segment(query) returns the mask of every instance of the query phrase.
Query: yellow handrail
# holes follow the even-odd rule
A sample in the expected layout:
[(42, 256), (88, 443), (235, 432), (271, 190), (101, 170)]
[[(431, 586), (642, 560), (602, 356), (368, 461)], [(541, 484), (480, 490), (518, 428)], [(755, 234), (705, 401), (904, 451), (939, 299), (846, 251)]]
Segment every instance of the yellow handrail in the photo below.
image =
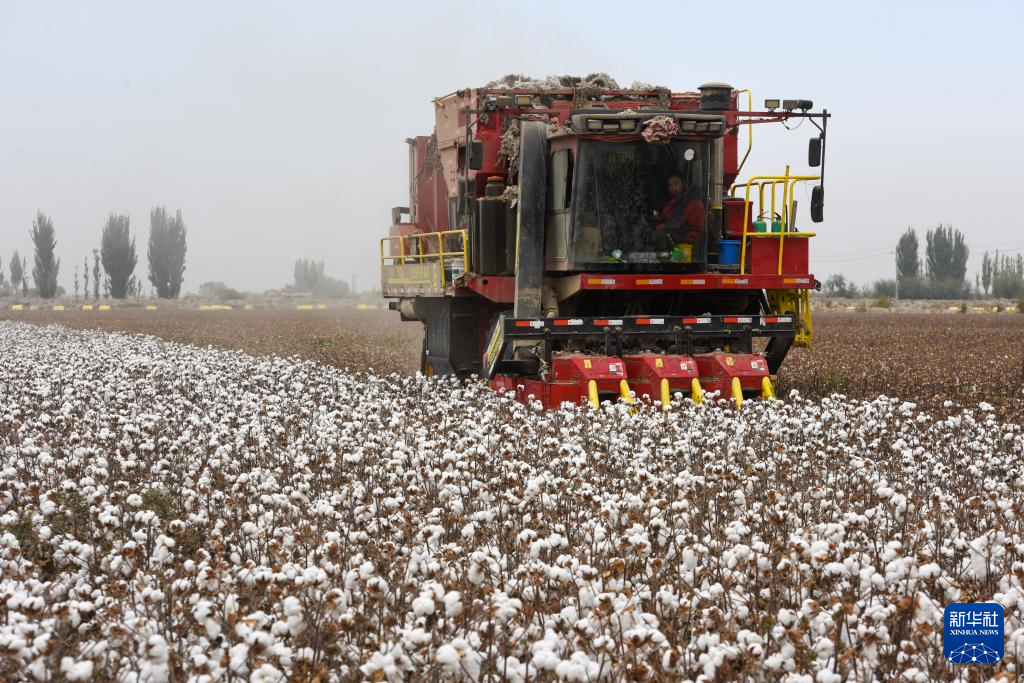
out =
[[(743, 229), (741, 245), (740, 273), (746, 273), (746, 256), (748, 235), (755, 234), (748, 231), (748, 227), (750, 220), (750, 190), (752, 185), (757, 185), (759, 189), (759, 208), (763, 214), (764, 202), (764, 184), (770, 184), (772, 189), (771, 211), (773, 218), (775, 213), (775, 184), (783, 184), (782, 204), (785, 211), (785, 215), (781, 222), (779, 237), (780, 243), (778, 269), (778, 274), (781, 274), (782, 266), (783, 241), (787, 235), (786, 230), (789, 221), (790, 193), (798, 181), (818, 180), (820, 176), (799, 176), (791, 175), (787, 166), (784, 175), (761, 175), (752, 177), (742, 184), (734, 185), (734, 188), (745, 187), (745, 201), (744, 208)], [(790, 237), (808, 236), (804, 234), (789, 233)]]
[[(817, 177), (797, 177), (792, 179), (788, 186), (788, 194), (784, 191), (784, 200), (788, 195), (785, 203), (785, 216), (782, 222), (782, 229), (780, 229), (777, 273), (782, 275), (784, 242), (784, 237), (809, 236), (813, 236), (813, 233), (801, 233), (798, 235), (795, 231), (787, 233), (786, 229), (792, 222), (789, 212), (794, 202), (793, 198), (795, 187), (797, 182), (803, 182), (809, 180), (817, 180)], [(786, 169), (787, 177), (789, 168), (787, 165)]]
[(765, 202), (764, 198), (765, 190), (765, 185), (771, 186), (772, 196), (773, 197), (771, 214), (774, 218), (774, 209), (775, 203), (774, 199), (776, 191), (775, 185), (784, 183), (785, 179), (778, 179), (759, 182), (757, 181), (750, 181), (746, 183), (735, 184), (730, 189), (730, 194), (733, 195), (736, 189), (746, 187), (751, 184), (758, 187), (758, 206), (761, 210), (758, 214), (759, 218), (764, 215), (763, 207)]
[[(393, 266), (396, 262), (405, 263), (412, 259), (419, 263), (437, 261), (440, 266), (441, 288), (447, 286), (445, 270), (445, 259), (453, 260), (461, 256), (464, 270), (467, 266), (467, 230), (449, 230), (427, 233), (414, 233), (406, 235), (396, 235), (380, 238), (380, 263), (383, 268), (389, 260)], [(459, 235), (461, 244), (461, 250), (445, 252), (444, 246), (445, 238), (451, 235)], [(422, 243), (423, 238), (437, 238), (438, 252), (423, 252)], [(397, 239), (399, 243), (399, 255), (385, 255), (385, 243), (392, 243)], [(406, 240), (417, 239), (415, 253), (408, 253), (406, 247)]]

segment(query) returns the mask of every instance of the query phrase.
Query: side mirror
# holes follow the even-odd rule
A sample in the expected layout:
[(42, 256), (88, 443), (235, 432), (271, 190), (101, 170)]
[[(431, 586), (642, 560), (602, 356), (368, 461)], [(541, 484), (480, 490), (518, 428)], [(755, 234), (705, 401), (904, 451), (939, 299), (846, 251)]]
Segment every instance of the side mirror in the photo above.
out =
[(810, 167), (817, 167), (821, 165), (822, 155), (822, 141), (821, 137), (817, 137), (810, 139), (808, 151), (808, 163)]
[(483, 143), (479, 141), (471, 141), (467, 149), (467, 153), (469, 157), (468, 162), (468, 167), (472, 170), (480, 170), (483, 165)]
[(823, 222), (824, 190), (822, 185), (813, 186), (811, 197), (810, 212), (812, 221), (816, 223)]

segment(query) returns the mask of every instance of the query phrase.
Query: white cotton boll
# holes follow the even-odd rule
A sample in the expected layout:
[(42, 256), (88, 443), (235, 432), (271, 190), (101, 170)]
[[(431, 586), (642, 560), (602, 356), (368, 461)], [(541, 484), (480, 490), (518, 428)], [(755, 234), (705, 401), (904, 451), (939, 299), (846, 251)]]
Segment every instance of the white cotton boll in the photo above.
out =
[(885, 581), (889, 583), (903, 579), (909, 574), (912, 563), (911, 559), (902, 557), (893, 560), (886, 565), (885, 570)]
[(245, 673), (248, 669), (248, 665), (249, 645), (245, 643), (238, 643), (229, 649), (229, 666), (231, 671), (235, 673)]
[(434, 613), (435, 607), (433, 598), (422, 595), (412, 600), (412, 606), (414, 613), (418, 616), (427, 616)]
[(448, 617), (453, 617), (457, 616), (463, 612), (464, 608), (462, 600), (462, 594), (457, 591), (451, 591), (446, 593), (443, 600), (445, 607), (445, 612)]
[(128, 496), (125, 501), (127, 505), (137, 508), (143, 506), (143, 500), (141, 496), (133, 493)]
[(450, 673), (454, 673), (458, 671), (461, 657), (455, 647), (449, 644), (446, 644), (439, 647), (435, 654), (435, 661), (442, 666), (445, 671)]
[(534, 652), (531, 660), (531, 664), (538, 669), (542, 670), (553, 671), (562, 661), (560, 657), (552, 651), (548, 649), (544, 649)]
[(902, 544), (897, 541), (891, 541), (887, 543), (881, 556), (883, 562), (888, 563), (900, 557), (902, 549)]
[(263, 663), (257, 669), (252, 672), (249, 679), (250, 683), (279, 683), (285, 680), (285, 676), (280, 670), (268, 663)]
[(827, 540), (819, 539), (813, 542), (806, 554), (815, 562), (824, 562), (828, 560), (830, 556), (830, 544)]
[(170, 676), (170, 670), (168, 665), (169, 653), (168, 645), (163, 637), (158, 635), (152, 635), (140, 646), (142, 661), (140, 667), (140, 680), (152, 683), (167, 683)]
[(378, 652), (374, 652), (369, 661), (359, 667), (363, 674), (369, 678), (377, 678), (374, 674), (380, 672), (384, 675), (380, 678), (391, 680), (395, 680), (399, 674), (399, 670), (396, 664), (395, 656), (391, 654), (385, 654)]
[(61, 672), (69, 681), (86, 681), (92, 678), (94, 665), (92, 661), (76, 661), (70, 657), (62, 657), (60, 666)]
[(1003, 606), (1005, 612), (1009, 612), (1017, 608), (1018, 605), (1024, 605), (1020, 589), (1016, 587), (1014, 587), (1004, 593), (996, 593), (993, 600)]
[(834, 672), (826, 670), (818, 671), (814, 679), (815, 683), (841, 683), (843, 680), (843, 676)]
[(600, 665), (589, 658), (585, 652), (576, 651), (572, 653), (569, 659), (559, 662), (555, 667), (555, 674), (559, 680), (572, 681), (592, 681), (597, 680), (601, 669)]
[(988, 535), (984, 534), (969, 542), (969, 558), (970, 560), (968, 572), (973, 578), (980, 580), (987, 578), (992, 568), (991, 556), (994, 554), (991, 544), (991, 540)]
[(402, 639), (404, 643), (409, 645), (415, 648), (429, 644), (432, 640), (431, 634), (422, 628), (416, 628), (404, 632)]
[(825, 571), (830, 575), (834, 577), (839, 576), (845, 575), (847, 571), (846, 567), (842, 563), (836, 562), (831, 562), (824, 567)]
[(305, 631), (306, 627), (304, 616), (304, 611), (298, 598), (293, 596), (289, 596), (284, 599), (282, 607), (282, 612), (285, 616), (285, 623), (289, 634), (294, 637)]
[(901, 673), (901, 679), (913, 683), (929, 683), (931, 680), (929, 673), (922, 671), (915, 667), (911, 667)]
[(42, 657), (38, 657), (27, 666), (26, 669), (36, 681), (44, 681), (48, 679), (51, 673), (46, 659)]
[(763, 638), (756, 633), (742, 628), (736, 635), (736, 639), (737, 643), (755, 657), (760, 657), (763, 653)]
[(220, 634), (220, 625), (213, 617), (215, 608), (212, 602), (208, 600), (200, 600), (193, 609), (193, 616), (197, 622), (203, 626), (207, 636), (211, 639), (217, 638)]
[(920, 566), (918, 571), (921, 579), (928, 579), (935, 578), (941, 574), (941, 569), (939, 565), (933, 562)]
[(699, 557), (695, 551), (691, 548), (688, 547), (683, 549), (682, 558), (685, 569), (692, 571), (698, 566), (699, 561)]

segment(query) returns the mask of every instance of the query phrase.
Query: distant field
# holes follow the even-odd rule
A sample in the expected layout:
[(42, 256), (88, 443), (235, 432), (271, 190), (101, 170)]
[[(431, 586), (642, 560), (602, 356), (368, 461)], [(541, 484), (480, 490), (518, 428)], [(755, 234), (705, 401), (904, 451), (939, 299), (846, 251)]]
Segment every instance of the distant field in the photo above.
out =
[(413, 323), (400, 323), (397, 313), (386, 310), (326, 310), (322, 311), (260, 310), (201, 311), (193, 309), (162, 309), (155, 311), (134, 308), (105, 311), (0, 311), (0, 319), (13, 319), (42, 324), (59, 324), (75, 328), (150, 334), (175, 342), (242, 350), (250, 354), (295, 356), (357, 371), (373, 368), (377, 373), (414, 372), (418, 366), (421, 340), (421, 326)]
[(963, 405), (985, 401), (995, 406), (1004, 419), (1024, 421), (1024, 315), (1016, 313), (901, 313), (815, 311), (815, 345), (811, 351), (796, 350), (787, 360), (782, 373), (782, 391), (797, 388), (807, 396), (816, 397), (839, 392), (855, 398), (870, 399), (883, 394), (917, 402), (924, 406), (939, 406), (948, 399)]
[[(794, 350), (783, 368), (780, 391), (796, 389), (813, 398), (836, 392), (867, 399), (883, 394), (918, 402), (923, 406), (939, 407), (948, 399), (964, 405), (987, 400), (1004, 418), (1023, 420), (1024, 412), (1024, 315), (1013, 313), (985, 314), (824, 311), (815, 311), (815, 347), (812, 351)], [(0, 317), (39, 323), (58, 323), (77, 328), (126, 331), (150, 334), (177, 342), (240, 349), (253, 354), (293, 355), (353, 370), (412, 373), (418, 365), (421, 325), (400, 322), (396, 313), (385, 310), (345, 310), (305, 311), (287, 310), (225, 311), (116, 309), (109, 311), (0, 311)]]

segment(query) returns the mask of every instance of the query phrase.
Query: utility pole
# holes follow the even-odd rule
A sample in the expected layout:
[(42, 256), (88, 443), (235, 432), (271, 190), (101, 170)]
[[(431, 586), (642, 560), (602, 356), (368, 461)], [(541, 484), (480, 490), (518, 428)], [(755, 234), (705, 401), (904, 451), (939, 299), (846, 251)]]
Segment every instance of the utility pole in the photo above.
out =
[(900, 282), (898, 262), (898, 250), (894, 252), (895, 278), (895, 299), (898, 303), (899, 299), (899, 282)]

